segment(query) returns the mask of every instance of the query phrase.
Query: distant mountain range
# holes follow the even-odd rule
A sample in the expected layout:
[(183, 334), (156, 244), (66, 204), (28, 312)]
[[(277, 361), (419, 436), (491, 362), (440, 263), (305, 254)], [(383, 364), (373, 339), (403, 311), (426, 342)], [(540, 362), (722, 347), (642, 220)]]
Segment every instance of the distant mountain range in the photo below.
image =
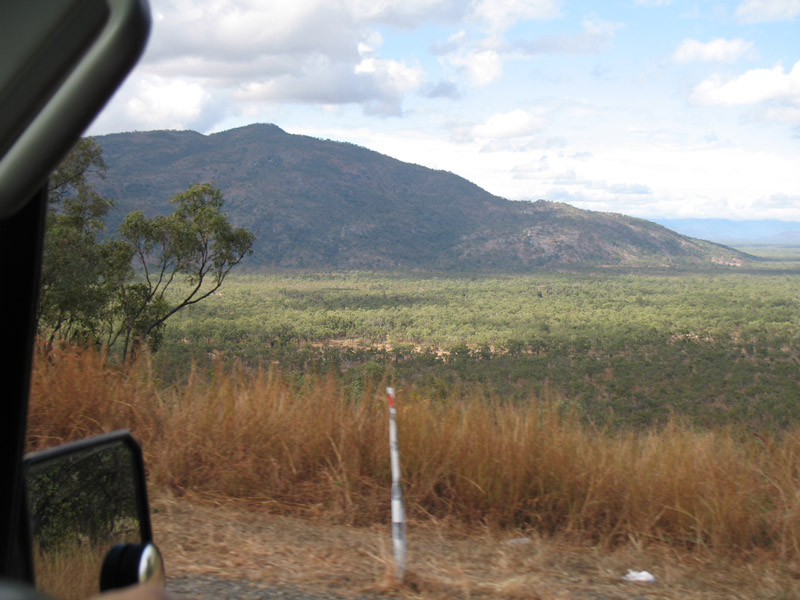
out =
[(292, 268), (434, 269), (527, 271), (536, 268), (569, 265), (620, 265), (741, 264), (750, 257), (727, 247), (681, 235), (656, 223), (621, 215), (584, 211), (565, 204), (545, 201), (511, 201), (493, 195), (455, 174), (405, 163), (355, 145), (289, 134), (274, 125), (258, 124), (209, 135), (188, 131), (159, 131), (126, 133), (98, 136), (108, 168), (106, 179), (97, 183), (98, 190), (116, 202), (109, 226), (114, 230), (126, 213), (139, 208), (149, 215), (169, 212), (168, 199), (197, 181), (214, 181), (226, 198), (225, 210), (237, 226), (245, 226), (257, 234), (254, 256), (247, 260), (249, 267)]
[(654, 221), (682, 234), (726, 244), (781, 245), (800, 246), (800, 222), (793, 222), (774, 220), (754, 220), (736, 221), (725, 219), (655, 219)]

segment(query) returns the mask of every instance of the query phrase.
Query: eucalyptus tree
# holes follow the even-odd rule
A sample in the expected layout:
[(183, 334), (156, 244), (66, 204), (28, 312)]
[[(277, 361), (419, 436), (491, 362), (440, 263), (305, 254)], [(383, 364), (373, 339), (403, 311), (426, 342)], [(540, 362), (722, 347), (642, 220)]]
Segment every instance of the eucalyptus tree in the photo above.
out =
[[(140, 277), (119, 286), (116, 307), (119, 321), (112, 343), (121, 338), (125, 357), (142, 339), (157, 345), (166, 320), (179, 311), (208, 297), (219, 289), (231, 270), (252, 252), (253, 234), (243, 228), (234, 228), (221, 210), (225, 200), (219, 189), (207, 183), (196, 183), (184, 192), (173, 197), (170, 202), (175, 208), (171, 215), (148, 218), (140, 211), (134, 211), (125, 218), (119, 229), (120, 240), (128, 246), (133, 264)], [(168, 295), (178, 281), (180, 290), (178, 294)]]

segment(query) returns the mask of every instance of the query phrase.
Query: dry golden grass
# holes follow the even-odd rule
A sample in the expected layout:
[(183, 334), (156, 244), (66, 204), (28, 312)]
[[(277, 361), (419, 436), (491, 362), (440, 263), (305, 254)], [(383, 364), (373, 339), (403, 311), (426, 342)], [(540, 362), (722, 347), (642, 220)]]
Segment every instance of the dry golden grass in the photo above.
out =
[(97, 594), (100, 569), (105, 553), (105, 548), (96, 547), (89, 544), (76, 543), (72, 545), (66, 544), (43, 553), (39, 547), (35, 548), (33, 554), (37, 588), (53, 597), (63, 600), (82, 600)]
[[(587, 428), (562, 410), (557, 398), (532, 399), (528, 405), (517, 406), (466, 399), (435, 403), (411, 390), (398, 390), (398, 418), (406, 500), (412, 520), (520, 529), (581, 538), (604, 550), (651, 545), (753, 561), (769, 558), (795, 570), (800, 554), (800, 428), (772, 436), (755, 436), (728, 429), (697, 431), (675, 422), (663, 429), (644, 432), (612, 432)], [(299, 390), (276, 370), (219, 370), (209, 376), (192, 375), (184, 386), (163, 390), (152, 379), (146, 359), (125, 368), (112, 365), (95, 351), (61, 348), (36, 358), (29, 422), (29, 450), (118, 428), (129, 428), (143, 445), (152, 489), (221, 500), (233, 498), (274, 513), (310, 516), (344, 524), (368, 525), (386, 520), (390, 485), (386, 410), (382, 384), (366, 389), (358, 401), (349, 401), (335, 378), (307, 377)]]

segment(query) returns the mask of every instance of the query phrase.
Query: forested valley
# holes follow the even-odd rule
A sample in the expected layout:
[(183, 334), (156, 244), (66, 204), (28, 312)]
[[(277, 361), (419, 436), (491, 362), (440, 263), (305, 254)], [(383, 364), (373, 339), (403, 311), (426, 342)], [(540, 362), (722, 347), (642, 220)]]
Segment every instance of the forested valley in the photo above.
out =
[(309, 372), (336, 374), (356, 398), (367, 381), (389, 383), (441, 399), (473, 395), (500, 402), (523, 403), (548, 395), (596, 425), (648, 426), (678, 415), (700, 425), (739, 423), (758, 428), (782, 428), (800, 417), (800, 377), (800, 281), (797, 276), (800, 255), (751, 248), (769, 257), (749, 270), (684, 271), (584, 270), (539, 273), (524, 276), (372, 273), (368, 272), (236, 274), (207, 302), (175, 316), (153, 361), (167, 382), (186, 377), (187, 365), (210, 370), (214, 364), (240, 362), (251, 367), (266, 366), (293, 373), (299, 382)]

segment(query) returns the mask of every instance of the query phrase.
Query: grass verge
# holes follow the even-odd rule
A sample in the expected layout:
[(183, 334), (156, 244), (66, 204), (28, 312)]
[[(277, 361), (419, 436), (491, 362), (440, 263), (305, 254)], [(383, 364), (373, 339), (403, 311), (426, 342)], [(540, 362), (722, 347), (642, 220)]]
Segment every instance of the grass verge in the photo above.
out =
[[(696, 430), (673, 419), (666, 427), (637, 432), (586, 427), (564, 410), (558, 397), (531, 398), (524, 405), (465, 398), (432, 401), (412, 389), (400, 389), (398, 416), (406, 502), (411, 519), (581, 537), (597, 547), (611, 549), (635, 543), (748, 560), (772, 559), (794, 565), (800, 557), (800, 428), (770, 434), (726, 428)], [(162, 389), (154, 379), (145, 358), (124, 368), (110, 363), (97, 351), (63, 347), (36, 356), (27, 442), (30, 450), (118, 428), (129, 428), (143, 445), (151, 486), (158, 491), (240, 501), (277, 513), (317, 517), (339, 523), (364, 525), (386, 521), (390, 488), (386, 409), (381, 382), (365, 386), (360, 399), (350, 399), (335, 378), (309, 375), (300, 383), (274, 369), (219, 369), (211, 375), (192, 374), (185, 385)]]

